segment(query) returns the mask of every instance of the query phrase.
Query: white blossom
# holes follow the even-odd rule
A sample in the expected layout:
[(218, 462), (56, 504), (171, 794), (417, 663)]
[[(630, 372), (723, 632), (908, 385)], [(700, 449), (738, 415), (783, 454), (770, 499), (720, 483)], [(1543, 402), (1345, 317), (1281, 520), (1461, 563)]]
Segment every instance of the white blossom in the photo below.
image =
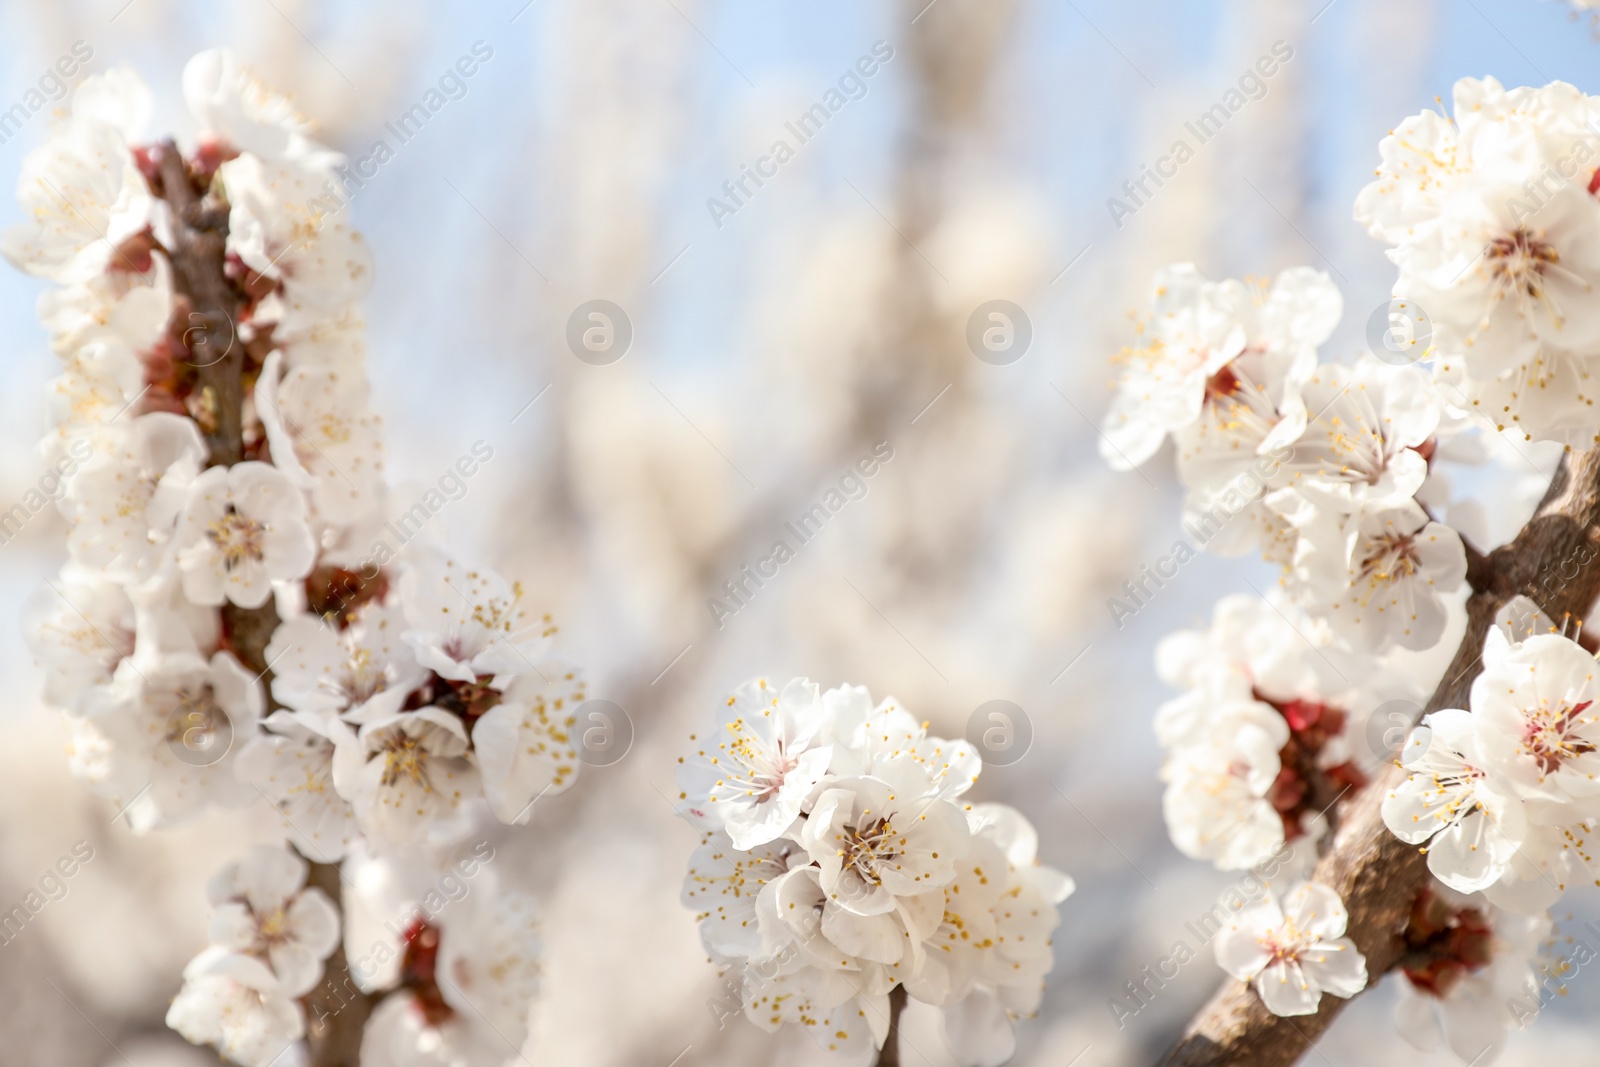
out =
[(478, 769), (468, 757), (468, 737), (460, 718), (434, 706), (373, 719), (361, 726), (358, 735), (334, 719), (329, 726), (335, 731), (334, 786), (351, 804), (361, 830), (379, 840), (417, 844), (460, 823), (467, 813), (466, 802), (482, 794)]
[(185, 594), (196, 603), (218, 605), (227, 600), (244, 607), (259, 607), (271, 594), (273, 582), (303, 578), (313, 564), (316, 548), (307, 524), (304, 498), (287, 477), (269, 465), (251, 461), (228, 467), (212, 467), (192, 481), (176, 533), (177, 557)]
[(279, 809), (293, 842), (302, 853), (322, 864), (339, 862), (358, 832), (351, 804), (337, 792), (333, 781), (334, 737), (339, 731), (325, 716), (312, 712), (277, 710), (262, 723), (267, 730), (243, 743), (234, 768), (239, 779), (255, 788)]
[(377, 488), (382, 478), (381, 421), (368, 410), (369, 387), (363, 376), (335, 368), (301, 366), (283, 373), (281, 352), (275, 350), (267, 359), (253, 397), (267, 435), (275, 465), (299, 485), (311, 491), (317, 516), (328, 523), (345, 524), (357, 521), (378, 504)]
[(575, 668), (547, 658), (535, 672), (517, 675), (493, 707), (476, 719), (470, 735), (489, 810), (502, 822), (521, 825), (531, 820), (533, 805), (540, 797), (560, 795), (575, 783), (579, 766), (574, 733), (577, 709), (585, 697), (583, 683)]
[(1394, 294), (1416, 303), (1431, 317), (1434, 347), (1444, 367), (1465, 372), (1466, 399), (1503, 425), (1515, 425), (1528, 436), (1588, 442), (1600, 424), (1594, 412), (1594, 357), (1600, 338), (1600, 307), (1593, 298), (1600, 275), (1600, 209), (1589, 189), (1587, 161), (1597, 154), (1592, 125), (1600, 114), (1596, 100), (1565, 83), (1506, 91), (1497, 80), (1465, 78), (1454, 86), (1454, 122), (1428, 112), (1404, 121), (1380, 146), (1378, 176), (1358, 197), (1355, 217), (1391, 247), (1389, 254), (1400, 270)]
[(167, 1011), (166, 1024), (192, 1043), (214, 1045), (226, 1058), (244, 1067), (271, 1067), (284, 1062), (285, 1050), (305, 1034), (305, 1016), (299, 1003), (283, 992), (271, 970), (259, 960), (215, 946), (198, 955), (184, 970), (184, 985)]
[(206, 133), (219, 138), (234, 149), (272, 161), (296, 160), (311, 165), (331, 165), (341, 158), (312, 139), (313, 125), (297, 111), (292, 101), (263, 82), (231, 49), (219, 48), (197, 53), (185, 66), (182, 78), (183, 96), (188, 107)]
[(131, 805), (126, 816), (138, 831), (172, 824), (202, 813), (208, 804), (243, 806), (258, 795), (235, 778), (233, 765), (242, 742), (256, 733), (264, 702), (259, 682), (228, 652), (220, 650), (207, 661), (194, 653), (176, 652), (127, 658), (118, 665), (112, 686), (85, 706), (84, 729), (100, 736), (107, 746), (103, 779), (86, 783), (97, 791)]
[(324, 172), (292, 162), (274, 162), (247, 153), (220, 165), (216, 177), (225, 187), (231, 208), (226, 249), (254, 272), (281, 285), (281, 291), (259, 302), (252, 319), (257, 323), (288, 321), (294, 324), (318, 318), (365, 296), (372, 283), (372, 258), (366, 243), (343, 218), (326, 214), (328, 176)]
[(7, 231), (0, 241), (0, 251), (17, 268), (65, 284), (82, 283), (109, 270), (128, 268), (117, 248), (123, 241), (145, 229), (151, 220), (153, 200), (120, 129), (88, 116), (71, 119), (23, 160), (17, 196), (31, 219)]
[(369, 604), (349, 616), (341, 628), (311, 615), (294, 616), (280, 623), (266, 649), (265, 658), (273, 667), (272, 695), (289, 708), (310, 713), (342, 713), (360, 710), (370, 715), (388, 715), (399, 711), (407, 696), (427, 679), (427, 671), (418, 663), (411, 647), (401, 638), (406, 626), (400, 609), (392, 605)]
[[(895, 699), (875, 703), (862, 687), (844, 686), (822, 693), (802, 678), (778, 690), (761, 679), (740, 689), (717, 714), (720, 748), (703, 741), (681, 769), (688, 813), (712, 824), (691, 861), (681, 901), (695, 911), (705, 948), (724, 969), (725, 1003), (765, 1031), (796, 1023), (830, 1052), (859, 1055), (882, 1046), (888, 1035), (889, 993), (901, 983), (913, 999), (943, 1009), (947, 1033), (963, 1064), (999, 1064), (1015, 1050), (1012, 1021), (1035, 1012), (1053, 957), (1049, 938), (1059, 919), (1055, 906), (1072, 891), (1071, 879), (1038, 863), (1033, 828), (1011, 808), (959, 803), (982, 769), (970, 745), (934, 737)], [(818, 764), (801, 772), (807, 755)]]
[(697, 751), (680, 765), (678, 777), (683, 804), (693, 815), (727, 831), (736, 848), (746, 850), (785, 835), (828, 767), (833, 747), (818, 743), (823, 724), (818, 686), (802, 678), (790, 682), (780, 691), (761, 678), (739, 688), (719, 709), (712, 733), (702, 741), (696, 735)]
[(1314, 1014), (1324, 993), (1348, 999), (1365, 989), (1368, 978), (1365, 959), (1350, 939), (1343, 937), (1349, 917), (1338, 894), (1323, 884), (1307, 881), (1279, 898), (1272, 896), (1244, 908), (1214, 940), (1217, 963), (1232, 976), (1251, 983), (1270, 1012), (1281, 1017)]
[(1409, 777), (1388, 794), (1382, 805), (1382, 816), (1390, 831), (1403, 841), (1415, 844), (1427, 843), (1428, 867), (1437, 879), (1458, 892), (1469, 893), (1488, 887), (1504, 875), (1527, 832), (1527, 818), (1521, 801), (1496, 789), (1474, 731), (1474, 717), (1462, 709), (1445, 709), (1431, 713), (1411, 735), (1400, 757)]
[(1541, 994), (1536, 965), (1552, 929), (1550, 914), (1520, 915), (1470, 902), (1451, 916), (1455, 927), (1444, 943), (1458, 954), (1435, 950), (1433, 961), (1405, 969), (1395, 1013), (1397, 1028), (1405, 1039), (1424, 1052), (1447, 1047), (1464, 1063), (1488, 1065), (1496, 1059), (1509, 1032), (1522, 1029), (1540, 1012)]
[(442, 554), (427, 551), (415, 553), (413, 563), (400, 580), (400, 599), (411, 627), (404, 637), (413, 647), (421, 664), (446, 679), (468, 683), (483, 682), (503, 689), (512, 676), (535, 670), (535, 664), (548, 653), (552, 631), (549, 616), (534, 617), (523, 604), (523, 588), (488, 569), (467, 567)]
[(1302, 604), (1325, 615), (1332, 627), (1357, 647), (1379, 653), (1395, 645), (1415, 651), (1432, 647), (1444, 633), (1448, 614), (1443, 596), (1462, 587), (1467, 567), (1464, 546), (1455, 531), (1433, 520), (1410, 498), (1344, 515), (1318, 504), (1305, 489), (1288, 489), (1275, 496), (1272, 506), (1286, 514), (1301, 534), (1295, 555), (1293, 591)]
[(301, 997), (315, 987), (323, 973), (322, 963), (339, 943), (338, 911), (321, 888), (306, 887), (307, 865), (301, 858), (281, 847), (257, 846), (242, 860), (227, 864), (213, 876), (206, 891), (213, 909), (208, 932), (213, 945), (261, 960), (270, 967), (283, 994)]
[(171, 557), (173, 530), (190, 488), (206, 462), (207, 450), (193, 420), (158, 411), (133, 419), (127, 441), (113, 452), (91, 456), (71, 482), (64, 507), (73, 526), (67, 542), (77, 561), (118, 581), (132, 585), (152, 578)]

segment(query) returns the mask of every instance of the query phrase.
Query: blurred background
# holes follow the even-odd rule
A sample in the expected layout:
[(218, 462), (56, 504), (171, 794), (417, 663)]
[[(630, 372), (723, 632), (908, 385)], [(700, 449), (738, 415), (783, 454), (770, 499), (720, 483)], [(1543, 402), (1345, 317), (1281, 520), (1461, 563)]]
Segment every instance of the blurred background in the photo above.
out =
[[(1215, 599), (1275, 580), (1263, 563), (1199, 556), (1119, 629), (1105, 603), (1179, 537), (1179, 493), (1166, 453), (1139, 473), (1111, 475), (1095, 453), (1117, 352), (1159, 266), (1194, 259), (1210, 277), (1267, 276), (1303, 263), (1328, 271), (1345, 292), (1346, 312), (1327, 359), (1362, 351), (1368, 315), (1387, 300), (1393, 268), (1349, 216), (1387, 130), (1470, 74), (1535, 86), (1557, 78), (1600, 93), (1600, 47), (1587, 16), (1542, 0), (916, 0), (860, 4), (843, 0), (475, 0), (459, 3), (274, 0), (9, 0), (0, 7), (0, 110), (18, 100), (77, 40), (93, 48), (86, 73), (132, 62), (157, 93), (157, 128), (189, 133), (178, 90), (183, 62), (202, 47), (233, 46), (355, 160), (382, 138), (395, 148), (350, 205), (379, 263), (367, 310), (376, 407), (385, 416), (395, 510), (407, 508), (477, 441), (494, 456), (430, 526), (430, 536), (521, 580), (561, 624), (564, 646), (633, 723), (628, 754), (537, 808), (530, 828), (491, 831), (505, 880), (536, 891), (546, 919), (545, 987), (524, 1052), (529, 1063), (663, 1066), (835, 1063), (797, 1031), (770, 1036), (707, 1009), (720, 990), (677, 892), (697, 835), (672, 814), (675, 761), (718, 697), (753, 674), (858, 683), (901, 700), (945, 736), (963, 736), (980, 704), (1006, 699), (1026, 713), (1027, 753), (986, 769), (973, 796), (1016, 805), (1040, 827), (1043, 860), (1076, 876), (1041, 1017), (1020, 1026), (1017, 1064), (1094, 1067), (1151, 1063), (1221, 979), (1206, 949), (1120, 1026), (1106, 1002), (1165, 956), (1232, 878), (1176, 854), (1161, 822), (1152, 712), (1169, 694), (1152, 673), (1154, 643), (1171, 630), (1205, 624)], [(266, 804), (139, 840), (68, 777), (60, 719), (46, 708), (17, 623), (24, 601), (65, 556), (63, 523), (47, 511), (0, 549), (0, 912), (22, 899), (60, 855), (87, 841), (95, 856), (0, 954), (0, 1020), (5, 1062), (163, 1067), (215, 1062), (163, 1028), (183, 963), (204, 944), (204, 878), (249, 841), (279, 834)], [(33, 312), (42, 282), (1, 271), (0, 500), (16, 501), (39, 477), (45, 381), (57, 371)], [(1279, 41), (1293, 56), (1167, 183), (1120, 219), (1106, 205), (1177, 139)], [(1327, 1065), (1456, 1062), (1415, 1053), (1394, 1034), (1390, 985), (1358, 1000), (1311, 1057)], [(1531, 1031), (1514, 1036), (1500, 1063), (1546, 1063), (1592, 1049), (1600, 980), (1583, 971)], [(893, 458), (742, 606), (724, 592), (875, 446)], [(1503, 442), (1508, 479), (1489, 510), (1491, 545), (1531, 509), (1549, 454)], [(388, 128), (476, 46), (481, 69), (403, 145)], [(952, 1065), (933, 1012), (911, 1011), (903, 1063)], [(0, 174), (13, 175), (50, 123), (43, 111), (0, 143)], [(1563, 900), (1562, 925), (1599, 948), (1592, 889)], [(969, 342), (1004, 300), (1016, 333), (999, 354)], [(616, 331), (599, 354), (577, 343), (597, 299)], [(844, 100), (803, 142), (789, 126), (833, 91)], [(782, 138), (794, 151), (781, 165), (760, 162)], [(840, 85), (864, 56), (875, 73)]]

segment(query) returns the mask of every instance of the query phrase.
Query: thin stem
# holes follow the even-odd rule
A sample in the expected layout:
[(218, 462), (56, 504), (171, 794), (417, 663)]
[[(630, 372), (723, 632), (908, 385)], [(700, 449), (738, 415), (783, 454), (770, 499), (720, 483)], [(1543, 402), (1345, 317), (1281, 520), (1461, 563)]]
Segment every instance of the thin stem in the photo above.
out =
[(876, 1063), (876, 1067), (901, 1067), (899, 1025), (902, 1012), (907, 1002), (907, 994), (904, 985), (896, 985), (890, 995), (890, 1009), (889, 1030), (883, 1047), (880, 1051)]

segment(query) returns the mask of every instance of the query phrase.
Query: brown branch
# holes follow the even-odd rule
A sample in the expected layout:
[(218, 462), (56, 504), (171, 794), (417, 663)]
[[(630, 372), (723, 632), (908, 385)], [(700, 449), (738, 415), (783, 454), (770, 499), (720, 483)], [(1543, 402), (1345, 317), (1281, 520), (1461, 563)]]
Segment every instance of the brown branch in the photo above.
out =
[(896, 985), (890, 994), (889, 1030), (882, 1048), (875, 1063), (875, 1067), (901, 1067), (899, 1023), (908, 998), (904, 985)]
[[(305, 997), (308, 1018), (307, 1037), (313, 1067), (359, 1067), (360, 1047), (367, 1020), (377, 1003), (378, 995), (363, 993), (351, 975), (342, 942), (327, 961), (322, 982)], [(337, 864), (312, 863), (307, 884), (322, 889), (337, 906), (342, 902), (340, 872)]]
[[(229, 212), (227, 203), (210, 189), (209, 180), (191, 171), (174, 143), (170, 139), (154, 149), (155, 191), (172, 207), (172, 245), (168, 250), (178, 311), (188, 313), (185, 322), (178, 323), (196, 383), (189, 405), (209, 449), (209, 465), (233, 465), (246, 459), (244, 416), (248, 354), (236, 331), (248, 302), (247, 294), (227, 275), (226, 251)], [(310, 1067), (358, 1067), (362, 1034), (377, 997), (362, 992), (351, 977), (342, 943), (327, 962), (322, 983), (304, 998), (309, 1018)], [(271, 706), (271, 673), (264, 651), (280, 621), (272, 600), (255, 609), (225, 602), (220, 610), (225, 644), (265, 687)], [(307, 884), (321, 889), (343, 911), (339, 865), (311, 862)]]
[[(1572, 578), (1552, 588), (1540, 578), (1550, 568), (1580, 558), (1587, 564), (1600, 544), (1600, 447), (1583, 453), (1568, 453), (1535, 514), (1514, 541), (1491, 552), (1467, 603), (1468, 625), (1463, 640), (1425, 710), (1469, 706), (1470, 687), (1479, 670), (1484, 639), (1500, 606), (1519, 593), (1532, 596), (1553, 619), (1584, 618), (1600, 593), (1600, 567), (1578, 566)], [(1392, 836), (1381, 819), (1380, 803), (1404, 774), (1395, 766), (1352, 799), (1331, 851), (1320, 860), (1313, 878), (1339, 892), (1349, 913), (1348, 933), (1367, 960), (1370, 990), (1398, 962), (1405, 947), (1401, 936), (1416, 894), (1425, 883), (1427, 871), (1423, 853)], [(1315, 1015), (1287, 1019), (1270, 1014), (1247, 984), (1230, 979), (1202, 1010), (1163, 1062), (1164, 1067), (1284, 1067), (1297, 1061), (1332, 1023), (1347, 1002), (1325, 994)]]

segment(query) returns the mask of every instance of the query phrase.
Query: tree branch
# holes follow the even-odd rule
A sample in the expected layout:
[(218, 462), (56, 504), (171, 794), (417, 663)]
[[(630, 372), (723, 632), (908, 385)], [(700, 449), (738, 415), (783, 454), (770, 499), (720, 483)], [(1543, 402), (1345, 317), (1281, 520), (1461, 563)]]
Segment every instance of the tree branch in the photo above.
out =
[[(357, 1067), (360, 1063), (360, 1047), (367, 1020), (379, 997), (362, 991), (351, 975), (342, 941), (326, 962), (323, 981), (305, 997), (308, 1019), (307, 1035), (311, 1067)], [(307, 884), (322, 889), (337, 904), (342, 901), (340, 872), (337, 864), (311, 863)]]
[(907, 993), (904, 985), (897, 985), (890, 993), (890, 1005), (889, 1028), (885, 1041), (876, 1061), (875, 1067), (901, 1067), (899, 1023), (907, 1000)]
[[(1514, 540), (1488, 554), (1467, 604), (1468, 626), (1459, 648), (1425, 709), (1468, 708), (1471, 684), (1479, 672), (1484, 638), (1499, 608), (1517, 593), (1529, 595), (1555, 620), (1585, 617), (1600, 593), (1600, 567), (1578, 565), (1572, 578), (1551, 587), (1540, 576), (1575, 559), (1588, 563), (1600, 542), (1600, 448), (1566, 455), (1535, 515)], [(1349, 913), (1348, 933), (1367, 960), (1370, 990), (1398, 961), (1405, 947), (1401, 935), (1414, 899), (1428, 875), (1421, 850), (1396, 839), (1382, 821), (1380, 810), (1384, 797), (1405, 775), (1395, 766), (1353, 798), (1330, 851), (1319, 861), (1313, 878), (1339, 892)], [(1206, 1005), (1162, 1063), (1164, 1067), (1286, 1067), (1298, 1060), (1331, 1024), (1348, 1001), (1325, 995), (1316, 1014), (1292, 1019), (1271, 1015), (1247, 984), (1230, 979)]]
[[(248, 374), (252, 369), (248, 348), (239, 338), (237, 326), (248, 303), (248, 295), (227, 275), (226, 244), (229, 212), (225, 200), (211, 193), (209, 180), (192, 172), (173, 141), (167, 140), (152, 153), (158, 194), (172, 207), (172, 245), (169, 251), (177, 313), (188, 316), (177, 323), (193, 377), (188, 406), (207, 443), (210, 465), (233, 465), (247, 458), (243, 413)], [(327, 962), (322, 983), (304, 998), (309, 1018), (310, 1067), (358, 1067), (364, 1026), (378, 998), (362, 992), (353, 980), (341, 942)], [(264, 651), (280, 621), (271, 598), (259, 608), (244, 608), (229, 601), (220, 607), (225, 644), (265, 687), (271, 707), (271, 673)], [(339, 865), (311, 862), (306, 885), (321, 888), (341, 911), (343, 902)]]

